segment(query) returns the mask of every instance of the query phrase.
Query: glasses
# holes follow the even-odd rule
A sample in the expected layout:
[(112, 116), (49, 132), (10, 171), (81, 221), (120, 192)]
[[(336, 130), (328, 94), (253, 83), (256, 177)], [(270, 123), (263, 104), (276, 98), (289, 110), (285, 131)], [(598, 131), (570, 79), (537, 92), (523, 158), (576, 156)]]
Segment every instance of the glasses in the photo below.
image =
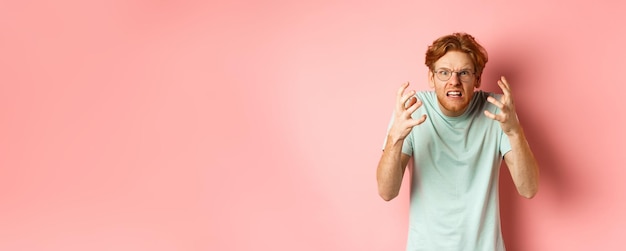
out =
[(475, 73), (468, 70), (463, 70), (455, 72), (448, 69), (441, 69), (434, 71), (435, 74), (439, 80), (443, 81), (447, 81), (452, 77), (453, 73), (456, 73), (460, 81), (465, 82), (470, 82), (474, 76)]

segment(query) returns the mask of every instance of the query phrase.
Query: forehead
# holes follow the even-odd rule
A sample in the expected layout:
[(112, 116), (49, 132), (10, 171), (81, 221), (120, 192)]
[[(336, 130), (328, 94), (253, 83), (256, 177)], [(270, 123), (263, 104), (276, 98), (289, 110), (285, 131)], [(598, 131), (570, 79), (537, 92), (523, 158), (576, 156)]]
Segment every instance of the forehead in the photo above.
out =
[(473, 68), (473, 63), (471, 57), (466, 53), (458, 51), (449, 51), (435, 62), (435, 68), (446, 68), (454, 70), (461, 69)]

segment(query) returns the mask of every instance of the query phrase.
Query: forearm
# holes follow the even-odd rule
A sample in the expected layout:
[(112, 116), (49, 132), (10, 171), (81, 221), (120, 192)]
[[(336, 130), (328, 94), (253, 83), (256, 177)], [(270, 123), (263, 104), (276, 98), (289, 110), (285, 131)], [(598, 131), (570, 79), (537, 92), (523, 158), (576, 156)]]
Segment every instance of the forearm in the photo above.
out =
[(509, 136), (508, 135), (512, 150), (506, 154), (505, 159), (510, 172), (519, 194), (526, 198), (532, 198), (536, 194), (538, 189), (539, 171), (537, 162), (528, 143), (523, 130), (520, 129), (520, 131)]
[(394, 198), (398, 195), (400, 188), (405, 168), (411, 156), (402, 153), (402, 149), (404, 140), (410, 133), (413, 127), (421, 124), (427, 119), (425, 114), (417, 119), (413, 119), (412, 115), (423, 103), (415, 97), (416, 92), (412, 90), (405, 94), (403, 93), (409, 84), (405, 82), (397, 92), (396, 105), (393, 115), (393, 122), (388, 132), (386, 144), (377, 167), (377, 179), (379, 194), (384, 200), (388, 201)]
[(398, 195), (401, 185), (406, 164), (402, 156), (402, 148), (403, 140), (394, 140), (390, 137), (388, 137), (386, 145), (377, 167), (377, 178), (379, 195), (385, 200), (388, 201), (394, 198)]

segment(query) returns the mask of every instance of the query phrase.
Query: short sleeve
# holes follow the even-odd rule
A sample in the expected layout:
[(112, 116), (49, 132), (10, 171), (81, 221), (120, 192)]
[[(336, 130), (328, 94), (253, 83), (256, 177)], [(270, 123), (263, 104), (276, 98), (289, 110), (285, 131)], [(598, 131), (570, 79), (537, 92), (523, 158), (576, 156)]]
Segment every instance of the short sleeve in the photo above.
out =
[(512, 150), (508, 136), (502, 131), (501, 133), (500, 146), (500, 150), (501, 156), (503, 156), (507, 153)]
[(402, 150), (403, 153), (408, 155), (411, 156), (413, 155), (413, 131), (406, 137), (403, 143)]

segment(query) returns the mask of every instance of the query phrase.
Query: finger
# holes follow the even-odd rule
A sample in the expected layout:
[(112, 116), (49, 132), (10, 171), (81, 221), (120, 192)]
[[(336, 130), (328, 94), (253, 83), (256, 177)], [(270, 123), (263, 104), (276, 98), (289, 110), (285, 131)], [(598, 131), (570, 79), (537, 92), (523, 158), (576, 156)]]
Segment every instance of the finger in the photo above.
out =
[(508, 82), (504, 76), (501, 76), (501, 79), (497, 81), (499, 86), (502, 90), (504, 95), (509, 96), (510, 96), (511, 92), (510, 86)]
[(406, 109), (407, 106), (405, 105), (409, 102), (407, 102), (410, 98), (415, 97), (415, 92), (413, 89), (402, 96), (400, 100), (399, 101), (401, 105), (402, 103), (402, 108)]
[(409, 85), (409, 82), (405, 82), (407, 83), (403, 83), (400, 87), (397, 92), (397, 99), (401, 99), (399, 98), (402, 97), (404, 92)]
[(407, 108), (406, 112), (408, 117), (410, 117), (413, 112), (415, 112), (422, 104), (421, 100), (415, 98), (415, 103), (414, 103), (409, 107)]
[(492, 113), (486, 110), (484, 111), (484, 115), (491, 119), (501, 122), (501, 119), (499, 117)]
[(507, 88), (508, 89), (510, 90), (510, 85), (507, 79), (503, 76), (501, 76), (501, 80), (503, 83)]
[(421, 124), (426, 121), (427, 115), (426, 114), (422, 115), (419, 119), (415, 119), (411, 121), (410, 126), (411, 127), (413, 127)]
[(487, 101), (493, 104), (502, 110), (504, 107), (503, 103), (502, 103), (494, 98), (495, 97), (489, 96), (487, 97)]
[(417, 98), (415, 96), (411, 96), (405, 104), (405, 108), (409, 108), (410, 107), (417, 102)]
[(406, 102), (406, 100), (402, 101), (404, 92), (409, 85), (409, 82), (405, 82), (407, 83), (403, 83), (397, 92), (396, 101), (397, 101), (396, 106), (397, 109), (400, 110), (403, 108), (404, 102)]
[(401, 85), (397, 92), (396, 99), (396, 109), (400, 110), (401, 109), (401, 105), (402, 103), (400, 101), (402, 98), (404, 92), (407, 87), (408, 87), (409, 83), (407, 82)]
[(421, 124), (426, 121), (427, 115), (425, 114), (421, 116), (417, 121), (417, 125)]
[[(510, 89), (506, 88), (504, 83), (500, 83), (499, 81), (499, 85), (501, 85), (504, 94), (501, 97), (499, 101), (501, 103), (505, 106), (511, 109), (515, 109), (512, 107), (514, 107), (513, 102), (514, 104), (513, 98), (511, 95)], [(503, 109), (503, 107), (499, 107), (502, 109)]]

